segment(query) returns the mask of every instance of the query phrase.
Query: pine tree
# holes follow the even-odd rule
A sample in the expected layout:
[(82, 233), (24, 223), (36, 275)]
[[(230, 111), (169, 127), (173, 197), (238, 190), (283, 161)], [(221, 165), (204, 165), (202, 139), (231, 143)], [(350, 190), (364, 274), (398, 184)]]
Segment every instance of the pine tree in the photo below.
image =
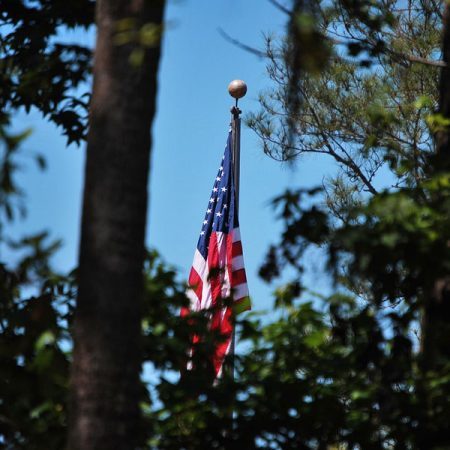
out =
[[(439, 68), (443, 65), (441, 58), (442, 2), (432, 0), (401, 2), (392, 0), (379, 2), (349, 2), (340, 0), (332, 3), (315, 1), (300, 13), (295, 11), (296, 2), (292, 2), (292, 10), (283, 9), (289, 15), (290, 31), (282, 41), (267, 37), (268, 72), (274, 86), (260, 96), (261, 110), (248, 118), (248, 123), (262, 139), (265, 152), (274, 159), (291, 162), (302, 155), (313, 154), (330, 156), (337, 164), (338, 170), (327, 178), (328, 204), (339, 218), (346, 220), (346, 206), (359, 202), (362, 193), (373, 195), (382, 189), (417, 185), (423, 178), (428, 155), (435, 153), (435, 144), (432, 135), (438, 124), (430, 116), (438, 107)], [(291, 57), (296, 45), (300, 48), (297, 58)]]

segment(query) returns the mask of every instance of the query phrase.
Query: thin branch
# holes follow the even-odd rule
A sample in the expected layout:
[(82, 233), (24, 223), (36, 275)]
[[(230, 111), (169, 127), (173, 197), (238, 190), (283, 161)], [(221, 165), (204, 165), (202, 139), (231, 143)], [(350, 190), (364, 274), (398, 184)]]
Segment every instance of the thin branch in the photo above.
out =
[[(333, 156), (336, 161), (348, 167), (366, 186), (368, 190), (371, 194), (376, 195), (378, 192), (363, 173), (354, 160), (347, 155), (348, 159), (347, 160), (338, 154), (333, 148), (329, 140), (327, 135), (322, 131), (322, 136), (324, 143), (328, 150), (331, 156)], [(302, 95), (308, 104), (308, 106), (316, 122), (318, 130), (322, 130), (324, 129), (319, 118), (304, 92), (301, 90)]]
[(243, 43), (237, 39), (233, 38), (228, 34), (220, 27), (218, 27), (218, 31), (221, 36), (227, 41), (240, 48), (257, 56), (261, 58), (265, 58), (269, 56), (268, 55), (267, 53)]
[[(408, 61), (411, 63), (418, 63), (431, 66), (438, 67), (447, 67), (447, 65), (444, 61), (440, 60), (432, 60), (396, 51), (395, 51), (387, 47), (380, 52), (390, 55), (394, 57), (403, 59)], [(358, 38), (354, 36), (350, 39), (347, 40), (337, 39), (330, 36), (325, 36), (329, 41), (336, 45), (348, 45), (350, 42), (352, 40), (369, 45), (369, 46), (373, 47), (376, 45), (368, 39), (362, 38)], [(328, 32), (337, 35), (337, 33), (332, 32)], [(340, 36), (344, 38), (346, 36)]]
[(275, 0), (268, 0), (269, 2), (270, 3), (278, 9), (289, 16), (291, 16), (293, 12)]
[[(396, 52), (395, 52), (397, 55), (403, 57), (409, 61), (413, 63), (418, 63), (431, 66), (438, 67), (447, 67), (447, 65), (444, 61), (440, 60), (436, 60), (436, 61), (414, 56), (415, 55), (408, 55)], [(390, 52), (394, 53), (393, 51)]]

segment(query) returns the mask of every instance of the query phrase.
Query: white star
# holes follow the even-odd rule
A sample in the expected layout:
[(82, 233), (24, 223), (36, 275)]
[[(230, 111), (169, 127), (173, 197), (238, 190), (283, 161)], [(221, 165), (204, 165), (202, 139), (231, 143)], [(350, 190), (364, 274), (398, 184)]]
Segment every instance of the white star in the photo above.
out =
[(222, 171), (223, 171), (223, 167), (222, 166), (218, 169)]
[(223, 209), (226, 209), (227, 208), (227, 204), (224, 204), (223, 207)]
[(219, 181), (222, 179), (220, 177), (216, 177), (216, 180)]
[(227, 188), (225, 187), (223, 187), (221, 188), (222, 192), (226, 192), (227, 190)]
[(213, 211), (211, 209), (207, 209), (207, 214), (211, 213)]
[(206, 232), (202, 231), (201, 230), (200, 235), (204, 235), (205, 233)]
[(207, 220), (204, 220), (203, 223), (204, 224), (206, 225), (208, 222)]
[(212, 198), (208, 201), (211, 203), (214, 203), (215, 199), (214, 201), (214, 198)]
[(218, 192), (218, 188), (216, 187), (214, 187), (213, 190), (213, 192)]
[(216, 212), (216, 216), (221, 217), (222, 213), (218, 212), (217, 214)]

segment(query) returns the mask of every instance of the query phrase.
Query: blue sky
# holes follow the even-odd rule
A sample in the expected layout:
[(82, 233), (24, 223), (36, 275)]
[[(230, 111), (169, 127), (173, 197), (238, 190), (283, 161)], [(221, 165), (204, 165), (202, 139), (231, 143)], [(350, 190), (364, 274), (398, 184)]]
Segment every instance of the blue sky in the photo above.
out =
[[(181, 279), (187, 278), (210, 192), (225, 144), (233, 100), (227, 92), (227, 84), (236, 77), (245, 80), (248, 86), (247, 96), (239, 103), (244, 113), (258, 110), (257, 94), (270, 85), (265, 69), (266, 62), (226, 42), (217, 30), (220, 26), (230, 35), (254, 47), (264, 47), (263, 33), (283, 33), (286, 17), (266, 0), (169, 0), (166, 17), (168, 28), (164, 38), (160, 70), (157, 115), (153, 127), (154, 137), (149, 189), (150, 195), (147, 235), (147, 244), (158, 249), (166, 261), (179, 269)], [(65, 148), (65, 140), (57, 129), (43, 120), (38, 113), (19, 114), (14, 121), (15, 129), (33, 128), (33, 134), (23, 146), (28, 153), (41, 152), (47, 156), (49, 168), (42, 174), (27, 161), (19, 181), (27, 193), (28, 215), (26, 221), (14, 225), (14, 235), (50, 228), (53, 236), (62, 238), (64, 246), (53, 262), (59, 270), (68, 270), (75, 267), (77, 260), (85, 146)], [(258, 268), (270, 243), (277, 240), (279, 229), (269, 204), (270, 199), (288, 187), (319, 185), (330, 165), (320, 158), (312, 157), (301, 159), (294, 170), (265, 156), (257, 137), (251, 130), (242, 127), (240, 219), (243, 244), (250, 290), (256, 311), (271, 306), (271, 287), (266, 286), (257, 277)], [(319, 285), (318, 269), (323, 258), (312, 253), (307, 276), (311, 284)], [(68, 34), (63, 38), (85, 44), (94, 43), (94, 30), (88, 33), (78, 32)]]

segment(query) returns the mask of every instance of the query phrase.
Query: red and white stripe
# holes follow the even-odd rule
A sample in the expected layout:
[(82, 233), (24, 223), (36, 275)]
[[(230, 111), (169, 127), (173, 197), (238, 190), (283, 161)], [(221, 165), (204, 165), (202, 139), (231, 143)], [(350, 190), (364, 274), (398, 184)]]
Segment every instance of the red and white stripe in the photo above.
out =
[[(220, 377), (224, 359), (230, 351), (233, 331), (232, 314), (250, 309), (250, 303), (239, 228), (234, 228), (230, 234), (219, 232), (213, 232), (210, 237), (207, 257), (206, 261), (197, 248), (189, 277), (189, 288), (187, 295), (190, 300), (190, 310), (195, 312), (215, 307), (221, 299), (233, 298), (232, 307), (227, 306), (213, 311), (210, 323), (210, 329), (219, 332), (225, 338), (217, 345), (213, 359), (216, 377)], [(182, 315), (188, 314), (189, 310), (183, 310)]]

